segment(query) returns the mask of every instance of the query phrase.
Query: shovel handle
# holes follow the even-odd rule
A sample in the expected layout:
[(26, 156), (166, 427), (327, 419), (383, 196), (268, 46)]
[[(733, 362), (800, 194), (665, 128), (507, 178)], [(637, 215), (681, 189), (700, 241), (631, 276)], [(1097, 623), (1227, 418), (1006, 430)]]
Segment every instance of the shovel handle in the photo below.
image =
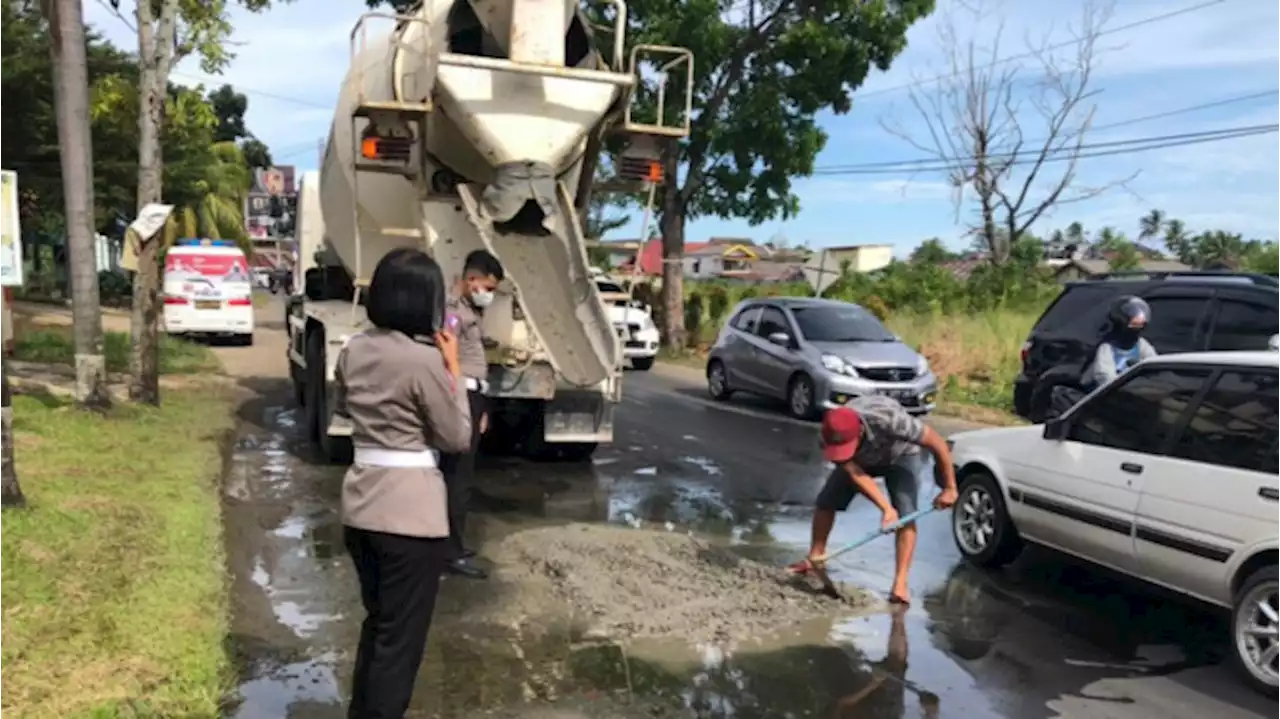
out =
[(857, 548), (885, 534), (891, 533), (937, 510), (933, 507), (928, 507), (899, 518), (896, 522), (876, 530), (855, 541), (840, 547), (835, 550), (824, 555), (819, 561), (824, 563), (840, 555)]

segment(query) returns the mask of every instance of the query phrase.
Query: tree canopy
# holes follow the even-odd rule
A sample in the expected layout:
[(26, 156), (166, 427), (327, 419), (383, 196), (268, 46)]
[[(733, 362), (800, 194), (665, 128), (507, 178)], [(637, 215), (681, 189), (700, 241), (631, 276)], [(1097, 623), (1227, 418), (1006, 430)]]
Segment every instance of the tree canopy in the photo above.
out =
[[(23, 197), (23, 220), (30, 228), (50, 233), (61, 233), (63, 205), (57, 126), (53, 115), (53, 77), (45, 22), (37, 10), (18, 0), (0, 1), (0, 41), (4, 71), (1, 77), (0, 126), (4, 127), (5, 167), (19, 172), (19, 186)], [(227, 85), (206, 97), (204, 89), (169, 84), (163, 142), (165, 200), (210, 215), (210, 194), (227, 198), (247, 192), (253, 151), (271, 161), (264, 145), (254, 139), (242, 122), (249, 101)], [(133, 218), (137, 184), (138, 111), (139, 109), (137, 59), (90, 32), (88, 36), (91, 128), (93, 134), (96, 225), (99, 231), (115, 235), (121, 222)], [(220, 236), (234, 238), (241, 220), (228, 218), (229, 204), (222, 201), (216, 230)], [(229, 127), (242, 135), (233, 139), (231, 148), (218, 144)], [(243, 185), (237, 192), (229, 177)], [(239, 150), (233, 140), (244, 139)]]

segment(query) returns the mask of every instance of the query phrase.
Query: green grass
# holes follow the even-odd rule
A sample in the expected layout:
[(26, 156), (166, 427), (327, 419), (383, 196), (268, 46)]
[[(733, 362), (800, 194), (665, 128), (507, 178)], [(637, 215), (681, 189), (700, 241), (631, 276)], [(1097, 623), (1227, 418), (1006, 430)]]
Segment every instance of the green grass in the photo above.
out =
[(896, 315), (889, 318), (888, 327), (927, 357), (941, 383), (940, 392), (944, 404), (970, 405), (1005, 413), (1011, 412), (1013, 381), (1020, 370), (1020, 348), (1041, 312), (1041, 307), (1022, 310), (1002, 309), (976, 315)]
[(228, 619), (218, 485), (221, 466), (220, 439), (232, 425), (232, 399), (210, 386), (167, 391), (161, 408), (119, 406), (106, 416), (77, 411), (54, 401), (21, 396), (14, 399), (15, 466), (30, 508), (4, 511), (2, 518), (3, 710), (15, 717), (215, 717), (232, 675), (223, 645)]
[[(54, 364), (74, 364), (74, 347), (70, 328), (63, 327), (26, 328), (15, 337), (14, 358), (23, 361)], [(220, 366), (213, 352), (206, 347), (162, 334), (160, 338), (159, 357), (159, 370), (161, 374), (194, 374), (218, 371)], [(104, 352), (108, 372), (128, 372), (130, 340), (129, 334), (122, 332), (104, 332)]]

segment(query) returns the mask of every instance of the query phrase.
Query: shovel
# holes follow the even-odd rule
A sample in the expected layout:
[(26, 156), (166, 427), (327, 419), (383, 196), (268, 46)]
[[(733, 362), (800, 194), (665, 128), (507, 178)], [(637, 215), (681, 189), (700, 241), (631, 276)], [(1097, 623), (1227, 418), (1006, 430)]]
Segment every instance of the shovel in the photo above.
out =
[(830, 578), (826, 570), (826, 564), (831, 560), (843, 554), (858, 548), (883, 535), (893, 533), (899, 529), (921, 518), (938, 510), (931, 506), (898, 518), (896, 522), (871, 532), (856, 540), (827, 553), (823, 556), (809, 561), (810, 570), (816, 575), (823, 585), (823, 592), (834, 598), (840, 598), (841, 594), (835, 584)]

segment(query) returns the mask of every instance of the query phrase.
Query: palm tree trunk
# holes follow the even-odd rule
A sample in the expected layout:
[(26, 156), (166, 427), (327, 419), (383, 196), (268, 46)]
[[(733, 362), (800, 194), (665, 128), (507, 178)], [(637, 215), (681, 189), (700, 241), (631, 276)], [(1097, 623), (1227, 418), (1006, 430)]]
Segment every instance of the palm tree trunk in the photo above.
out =
[(0, 469), (0, 505), (6, 508), (18, 508), (25, 507), (26, 501), (21, 489), (14, 464), (14, 447), (12, 425), (11, 392), (8, 368), (1, 373), (3, 382), (0, 415), (2, 419), (2, 429), (0, 429), (0, 454), (2, 458)]
[(85, 31), (80, 0), (45, 0), (44, 8), (52, 35), (51, 52), (55, 78), (55, 98), (64, 192), (68, 252), (73, 308), (76, 382), (75, 399), (81, 407), (99, 409), (110, 405), (110, 398), (106, 388), (106, 374), (95, 250), (91, 144)]
[[(146, 2), (137, 3), (140, 79), (138, 212), (147, 205), (161, 201), (163, 162), (160, 140), (164, 119), (165, 104), (177, 13), (177, 0), (165, 0), (160, 6), (159, 23), (153, 26), (153, 4)], [(131, 322), (131, 343), (129, 396), (134, 402), (159, 405), (158, 350), (159, 289), (160, 280), (159, 251), (161, 233), (139, 241), (136, 271), (134, 275)]]

